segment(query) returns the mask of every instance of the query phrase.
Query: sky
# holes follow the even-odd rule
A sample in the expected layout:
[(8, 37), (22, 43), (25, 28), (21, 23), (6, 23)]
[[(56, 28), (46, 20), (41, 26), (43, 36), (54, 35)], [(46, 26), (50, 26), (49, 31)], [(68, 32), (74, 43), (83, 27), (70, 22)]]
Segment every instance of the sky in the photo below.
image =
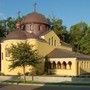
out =
[(19, 14), (22, 16), (27, 14), (33, 12), (34, 8), (34, 4), (35, 2), (37, 3), (36, 10), (38, 12), (50, 18), (55, 17), (63, 20), (63, 25), (64, 25), (69, 28), (70, 26), (82, 21), (84, 21), (88, 24), (90, 25), (90, 0), (0, 0), (0, 19), (4, 19), (10, 17), (14, 17), (15, 19), (18, 15), (18, 11), (22, 12)]

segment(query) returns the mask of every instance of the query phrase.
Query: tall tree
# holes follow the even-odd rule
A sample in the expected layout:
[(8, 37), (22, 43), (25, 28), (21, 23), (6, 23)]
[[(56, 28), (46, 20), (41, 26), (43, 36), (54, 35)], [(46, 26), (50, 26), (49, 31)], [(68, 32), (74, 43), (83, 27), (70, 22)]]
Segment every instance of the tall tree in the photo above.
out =
[(53, 30), (62, 41), (66, 42), (70, 41), (68, 40), (69, 38), (69, 34), (67, 30), (66, 31), (66, 26), (63, 25), (63, 23), (62, 19), (53, 18), (49, 20), (51, 24), (51, 30)]
[(41, 56), (39, 56), (36, 50), (32, 50), (33, 47), (30, 45), (28, 45), (30, 44), (26, 42), (24, 43), (20, 42), (22, 43), (17, 43), (17, 45), (13, 45), (12, 43), (12, 45), (9, 49), (9, 53), (11, 54), (11, 61), (10, 59), (11, 63), (11, 64), (9, 68), (11, 69), (15, 69), (17, 67), (22, 67), (23, 69), (24, 81), (26, 81), (25, 72), (26, 74), (26, 68), (25, 70), (26, 66), (30, 66), (30, 65), (34, 67), (36, 66), (36, 64), (40, 63), (41, 58), (42, 60)]
[(52, 30), (60, 37), (62, 33), (62, 20), (60, 19), (54, 18), (50, 20), (51, 22), (51, 30)]
[(85, 34), (85, 36), (81, 39), (80, 44), (80, 52), (86, 54), (90, 55), (90, 26)]
[(44, 70), (45, 74), (48, 74), (49, 64), (49, 57), (47, 56), (45, 56), (45, 61)]
[(16, 26), (16, 23), (18, 19), (15, 19), (11, 17), (8, 18), (4, 20), (0, 20), (0, 29), (1, 29), (5, 31), (5, 35), (14, 30), (15, 30)]
[(1, 41), (5, 36), (6, 29), (4, 25), (4, 21), (2, 20), (0, 20), (0, 43)]
[(83, 37), (84, 37), (86, 31), (87, 31), (88, 26), (85, 22), (81, 22), (76, 24), (72, 26), (71, 25), (70, 31), (71, 39), (71, 43), (73, 47), (73, 50), (78, 51), (79, 49), (79, 45), (80, 41), (82, 38)]
[(8, 32), (10, 32), (14, 30), (15, 30), (16, 24), (16, 19), (13, 19), (12, 17), (8, 17), (10, 18), (7, 18), (6, 23), (6, 28)]

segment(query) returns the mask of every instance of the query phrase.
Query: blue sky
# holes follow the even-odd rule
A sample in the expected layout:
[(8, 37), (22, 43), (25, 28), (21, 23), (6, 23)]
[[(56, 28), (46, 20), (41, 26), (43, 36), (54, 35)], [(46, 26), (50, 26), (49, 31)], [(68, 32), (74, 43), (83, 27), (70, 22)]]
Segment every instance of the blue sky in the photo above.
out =
[(10, 17), (8, 16), (17, 17), (17, 12), (20, 11), (21, 11), (21, 15), (24, 15), (29, 13), (33, 11), (33, 6), (34, 2), (37, 2), (37, 12), (44, 14), (47, 17), (51, 17), (49, 18), (54, 17), (59, 18), (63, 20), (63, 24), (69, 28), (72, 25), (78, 22), (83, 21), (84, 21), (90, 25), (90, 0), (0, 0), (0, 19)]

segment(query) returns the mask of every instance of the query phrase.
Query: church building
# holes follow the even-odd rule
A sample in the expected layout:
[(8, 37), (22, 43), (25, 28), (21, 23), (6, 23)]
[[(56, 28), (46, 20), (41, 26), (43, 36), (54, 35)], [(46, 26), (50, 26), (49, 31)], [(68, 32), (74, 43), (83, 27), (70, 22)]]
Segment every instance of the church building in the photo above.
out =
[[(61, 42), (59, 38), (54, 32), (53, 30), (50, 30), (50, 24), (45, 16), (37, 12), (34, 12), (30, 13), (25, 16), (24, 16), (22, 20), (17, 22), (16, 25), (16, 30), (13, 31), (9, 33), (3, 41), (2, 40), (1, 47), (1, 73), (4, 73), (6, 75), (17, 75), (19, 73), (23, 74), (22, 73), (22, 68), (17, 68), (11, 71), (9, 70), (9, 66), (11, 62), (8, 60), (10, 60), (10, 56), (8, 52), (8, 48), (10, 48), (11, 44), (16, 44), (20, 42), (24, 42), (26, 41), (31, 44), (29, 45), (34, 45), (34, 48), (38, 50), (39, 54), (43, 56), (47, 56), (49, 57), (48, 66), (49, 64), (48, 72), (49, 74), (61, 76), (75, 76), (89, 74), (90, 72), (90, 56), (85, 55), (78, 53), (72, 51), (72, 48), (64, 46)], [(44, 72), (44, 65), (42, 65), (41, 68), (42, 72)], [(28, 66), (27, 71), (30, 69)]]

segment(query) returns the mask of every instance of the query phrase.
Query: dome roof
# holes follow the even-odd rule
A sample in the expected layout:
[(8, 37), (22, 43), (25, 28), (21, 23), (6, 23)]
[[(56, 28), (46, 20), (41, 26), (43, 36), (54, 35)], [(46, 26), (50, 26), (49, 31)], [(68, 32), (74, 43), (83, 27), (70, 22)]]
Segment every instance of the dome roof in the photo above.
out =
[(22, 19), (21, 24), (32, 23), (41, 23), (49, 25), (49, 23), (47, 19), (46, 19), (44, 15), (41, 14), (36, 12), (31, 12), (33, 13), (28, 14)]
[(38, 38), (35, 34), (31, 33), (31, 34), (26, 31), (20, 30), (16, 30), (11, 32), (6, 36), (7, 41), (9, 39), (21, 39), (24, 40), (22, 39), (26, 40), (24, 39), (34, 38), (38, 39)]
[(26, 39), (27, 37), (24, 31), (20, 30), (16, 30), (11, 32), (6, 36), (6, 39)]

